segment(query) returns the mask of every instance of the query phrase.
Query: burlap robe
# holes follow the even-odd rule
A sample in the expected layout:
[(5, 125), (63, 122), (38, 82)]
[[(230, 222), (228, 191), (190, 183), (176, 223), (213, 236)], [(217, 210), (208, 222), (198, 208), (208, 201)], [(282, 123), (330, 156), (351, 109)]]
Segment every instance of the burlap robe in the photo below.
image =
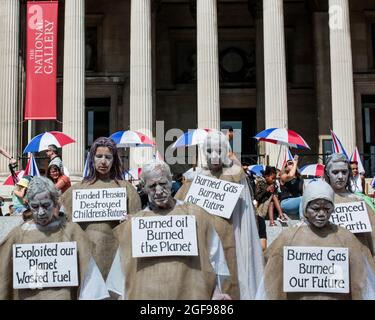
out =
[(125, 274), (125, 287), (127, 299), (136, 299), (145, 300), (149, 299), (176, 300), (194, 300), (199, 299), (208, 300), (212, 297), (216, 282), (216, 277), (215, 272), (211, 266), (209, 256), (210, 240), (213, 228), (211, 216), (196, 205), (188, 204), (177, 205), (173, 210), (140, 211), (133, 217), (140, 217), (180, 215), (194, 215), (196, 220), (198, 251), (199, 256), (185, 256), (132, 258), (132, 240), (131, 220), (126, 221), (114, 229), (114, 233), (119, 242), (119, 246), (121, 261), (121, 267)]
[[(93, 256), (104, 279), (106, 280), (118, 246), (118, 243), (113, 234), (112, 229), (116, 227), (119, 223), (118, 221), (109, 221), (105, 222), (86, 222), (78, 223), (87, 234), (89, 238), (94, 244)], [(74, 185), (65, 192), (62, 197), (62, 201), (68, 221), (71, 221), (72, 217), (72, 191), (78, 189), (100, 189), (124, 187), (127, 191), (127, 210), (129, 215), (135, 213), (141, 209), (141, 204), (140, 199), (134, 187), (128, 181), (119, 181), (119, 185), (114, 181), (103, 181), (99, 180), (92, 184), (82, 183), (78, 183)]]
[(21, 300), (31, 299), (50, 300), (74, 300), (78, 299), (79, 291), (79, 287), (66, 287), (38, 289), (13, 289), (13, 269), (12, 246), (14, 244), (46, 243), (59, 242), (66, 242), (77, 241), (77, 249), (79, 284), (81, 284), (87, 269), (91, 257), (92, 248), (91, 243), (87, 236), (77, 224), (70, 222), (62, 223), (57, 228), (46, 231), (41, 231), (34, 228), (27, 230), (29, 225), (31, 228), (35, 223), (31, 220), (24, 223), (24, 224), (13, 229), (3, 241), (0, 245), (0, 300), (8, 299)]
[[(222, 291), (230, 295), (234, 299), (240, 299), (240, 292), (238, 282), (236, 251), (232, 217), (228, 220), (218, 216), (213, 216), (214, 225), (217, 232), (223, 245), (225, 256), (231, 276), (222, 286)], [(229, 182), (240, 183), (243, 172), (238, 170), (235, 175), (227, 174), (226, 169), (215, 176), (214, 176), (206, 171), (203, 173), (206, 175)], [(192, 181), (186, 181), (175, 196), (176, 199), (184, 201), (192, 183)]]
[[(366, 203), (365, 203), (367, 210), (372, 229), (372, 232), (360, 233), (356, 233), (354, 234), (361, 243), (367, 247), (370, 251), (373, 257), (375, 257), (375, 219), (374, 212), (370, 206)], [(364, 200), (359, 197), (354, 195), (355, 194), (350, 194), (350, 196), (346, 197), (341, 196), (337, 194), (335, 194), (335, 203), (345, 203), (358, 201), (362, 201)]]
[[(323, 300), (335, 300), (362, 299), (362, 294), (365, 289), (367, 274), (365, 264), (365, 259), (371, 264), (371, 268), (375, 268), (369, 250), (361, 244), (351, 232), (341, 227), (331, 224), (318, 230), (317, 228), (312, 229), (309, 225), (304, 224), (298, 227), (290, 227), (282, 233), (273, 242), (266, 252), (266, 256), (267, 262), (264, 277), (264, 283), (265, 297), (262, 299), (281, 300), (302, 300), (306, 299)], [(347, 247), (349, 250), (349, 270), (350, 294), (336, 293), (327, 293), (309, 292), (287, 293), (283, 292), (283, 246), (300, 246), (333, 247)]]

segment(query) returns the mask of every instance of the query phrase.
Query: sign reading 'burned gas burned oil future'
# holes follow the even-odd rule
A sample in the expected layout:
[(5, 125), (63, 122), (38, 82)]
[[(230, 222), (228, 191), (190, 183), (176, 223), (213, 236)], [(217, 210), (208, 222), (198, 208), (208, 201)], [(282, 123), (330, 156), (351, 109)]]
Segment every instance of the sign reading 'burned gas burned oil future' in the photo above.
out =
[(167, 256), (197, 256), (198, 254), (196, 226), (196, 221), (195, 216), (189, 215), (173, 215), (169, 216), (145, 217), (135, 217), (131, 219), (132, 227), (132, 257), (138, 257)]
[(105, 189), (81, 189), (73, 190), (72, 199), (72, 218), (73, 222), (100, 221), (121, 220), (127, 213), (127, 195), (126, 188), (107, 188)]
[(77, 250), (76, 242), (61, 242), (57, 243), (45, 243), (23, 244), (13, 244), (13, 289), (32, 289), (50, 287), (63, 287), (78, 286)]
[(335, 224), (345, 228), (353, 233), (357, 233), (372, 232), (372, 229), (367, 210), (365, 203), (362, 201), (357, 201), (359, 202), (341, 203), (335, 204), (335, 208), (330, 218), (330, 221)]
[(283, 267), (283, 288), (284, 292), (318, 292), (341, 293), (349, 293), (350, 288), (349, 281), (349, 255), (348, 248), (326, 247), (300, 247), (284, 246)]
[(196, 204), (211, 214), (229, 219), (238, 200), (242, 191), (243, 186), (239, 184), (213, 178), (202, 175), (197, 175), (194, 180), (185, 198), (185, 202)]

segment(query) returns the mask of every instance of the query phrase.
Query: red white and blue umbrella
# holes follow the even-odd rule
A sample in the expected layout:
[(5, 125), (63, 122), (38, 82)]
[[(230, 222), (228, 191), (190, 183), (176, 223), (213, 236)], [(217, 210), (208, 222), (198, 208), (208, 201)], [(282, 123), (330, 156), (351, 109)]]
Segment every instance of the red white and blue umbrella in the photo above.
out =
[(49, 145), (53, 144), (57, 146), (59, 148), (64, 146), (65, 145), (76, 142), (72, 138), (65, 134), (61, 132), (57, 131), (49, 131), (51, 132), (46, 132), (38, 135), (33, 138), (28, 144), (24, 150), (23, 153), (34, 152), (39, 152), (45, 150), (47, 150)]
[(203, 144), (206, 137), (207, 137), (208, 133), (212, 129), (192, 129), (194, 130), (189, 130), (179, 137), (172, 146), (173, 148), (184, 147)]
[(22, 171), (16, 171), (15, 173), (15, 177), (11, 175), (8, 176), (3, 183), (3, 185), (14, 185), (15, 183), (14, 181), (15, 179), (17, 183), (25, 174), (24, 175), (24, 170), (20, 170)]
[(296, 148), (306, 148), (311, 149), (306, 142), (299, 134), (294, 131), (283, 128), (270, 128), (265, 130), (264, 130), (257, 134), (254, 138), (259, 141), (263, 141), (268, 142), (275, 144), (284, 145)]
[(322, 164), (310, 164), (312, 165), (307, 165), (301, 168), (300, 170), (300, 174), (303, 175), (309, 176), (322, 177), (324, 174), (324, 170), (325, 166)]
[(247, 170), (252, 173), (258, 176), (262, 176), (265, 170), (266, 166), (265, 165), (255, 164), (257, 165), (253, 165), (249, 166)]
[(128, 130), (126, 131), (119, 131), (114, 133), (110, 136), (114, 141), (116, 143), (117, 147), (153, 147), (156, 143), (150, 138), (144, 134), (140, 132)]

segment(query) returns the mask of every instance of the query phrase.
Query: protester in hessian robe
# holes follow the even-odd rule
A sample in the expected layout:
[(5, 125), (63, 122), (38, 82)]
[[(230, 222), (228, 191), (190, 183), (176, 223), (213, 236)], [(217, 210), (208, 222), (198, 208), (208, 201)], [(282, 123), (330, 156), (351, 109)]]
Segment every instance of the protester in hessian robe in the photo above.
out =
[[(354, 194), (351, 188), (351, 181), (352, 175), (349, 161), (344, 154), (333, 154), (328, 157), (325, 168), (325, 179), (332, 187), (335, 193), (335, 204), (340, 204), (352, 202), (357, 202), (362, 201), (363, 205), (367, 210), (370, 223), (372, 228), (372, 232), (356, 233), (354, 234), (364, 245), (368, 247), (372, 255), (375, 257), (375, 213), (370, 206), (365, 203), (362, 198)], [(352, 214), (356, 214), (356, 212), (352, 212)]]
[(229, 300), (230, 296), (221, 291), (221, 283), (225, 277), (229, 277), (229, 271), (226, 263), (222, 245), (213, 225), (211, 216), (206, 211), (195, 205), (177, 201), (171, 196), (172, 178), (169, 166), (165, 162), (158, 160), (153, 160), (143, 166), (141, 176), (149, 201), (149, 206), (132, 216), (114, 230), (115, 235), (119, 242), (119, 248), (106, 282), (109, 291), (118, 295), (120, 299), (132, 299), (193, 300), (200, 299)]
[[(33, 219), (28, 221), (12, 230), (0, 245), (0, 300), (9, 299), (39, 299), (43, 300), (50, 299), (64, 300), (87, 299), (103, 299), (109, 297), (104, 280), (92, 256), (92, 245), (87, 236), (77, 224), (72, 222), (67, 222), (63, 214), (59, 215), (59, 199), (60, 191), (56, 189), (52, 181), (44, 177), (34, 177), (30, 183), (27, 193)], [(47, 263), (43, 262), (44, 256), (54, 254), (53, 249), (43, 249), (46, 243), (54, 244), (63, 242), (76, 242), (77, 254), (77, 260), (67, 274), (60, 273), (57, 263), (52, 261)], [(28, 272), (16, 274), (19, 283), (27, 282), (27, 288), (21, 289), (13, 289), (13, 272), (19, 262), (13, 259), (12, 246), (17, 245), (18, 247), (23, 244), (32, 244), (36, 252), (30, 250), (22, 252), (27, 256)], [(67, 281), (78, 268), (78, 286), (48, 287), (40, 282), (56, 279)], [(23, 255), (20, 248), (16, 248), (15, 258)], [(42, 279), (36, 280), (39, 275)], [(37, 245), (43, 243), (43, 247)], [(39, 281), (39, 285), (34, 282)], [(59, 275), (64, 274), (63, 278)], [(32, 289), (33, 285), (37, 288)]]
[[(334, 190), (324, 181), (314, 180), (306, 185), (302, 201), (303, 210), (306, 221), (297, 226), (288, 228), (277, 237), (266, 251), (267, 264), (265, 268), (264, 279), (257, 295), (257, 299), (270, 299), (274, 300), (286, 299), (290, 300), (311, 299), (321, 300), (325, 299), (336, 300), (343, 300), (354, 299), (358, 300), (375, 298), (375, 284), (374, 263), (369, 250), (359, 242), (351, 232), (330, 222), (329, 219), (334, 210)], [(284, 263), (290, 263), (299, 266), (294, 268), (287, 264), (284, 271)], [(345, 271), (345, 263), (349, 268)]]
[[(127, 196), (126, 202), (127, 206), (127, 214), (135, 213), (141, 209), (141, 204), (140, 199), (134, 187), (128, 182), (123, 179), (121, 168), (121, 162), (115, 142), (111, 138), (102, 137), (95, 140), (90, 150), (88, 162), (89, 171), (88, 176), (83, 179), (83, 181), (74, 185), (63, 194), (62, 199), (65, 213), (69, 221), (72, 221), (73, 190), (102, 189), (125, 188)], [(114, 236), (112, 229), (116, 227), (120, 222), (120, 220), (114, 220), (112, 221), (101, 221), (79, 222), (79, 224), (94, 244), (94, 257), (105, 280), (106, 279), (118, 245), (117, 241)], [(105, 212), (110, 209), (104, 208)], [(116, 208), (117, 211), (123, 208)], [(100, 198), (97, 202), (102, 202)]]
[[(223, 244), (226, 260), (228, 264), (231, 276), (230, 280), (223, 284), (223, 291), (229, 293), (233, 299), (254, 299), (259, 284), (263, 273), (263, 256), (258, 234), (254, 205), (246, 175), (240, 166), (234, 164), (229, 158), (230, 146), (227, 138), (221, 132), (215, 131), (211, 131), (205, 140), (203, 148), (206, 158), (206, 165), (199, 174), (230, 182), (241, 184), (244, 188), (229, 220), (218, 216), (214, 216), (215, 227)], [(185, 200), (187, 194), (193, 181), (186, 181), (175, 196), (176, 199)]]

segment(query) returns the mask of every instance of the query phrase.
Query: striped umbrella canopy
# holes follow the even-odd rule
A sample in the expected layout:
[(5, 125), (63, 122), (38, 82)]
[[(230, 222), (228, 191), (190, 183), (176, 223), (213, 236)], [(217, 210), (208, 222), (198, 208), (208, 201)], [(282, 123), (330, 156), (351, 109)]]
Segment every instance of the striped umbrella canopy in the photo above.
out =
[(191, 146), (196, 145), (200, 145), (204, 143), (205, 137), (206, 139), (208, 132), (212, 130), (210, 129), (192, 129), (194, 130), (189, 130), (179, 137), (175, 142), (172, 147), (174, 148)]
[(303, 175), (319, 177), (322, 177), (324, 174), (324, 170), (325, 166), (322, 164), (311, 164), (305, 166), (300, 169), (300, 174)]
[(128, 130), (126, 131), (119, 131), (114, 133), (110, 136), (114, 141), (116, 143), (117, 147), (152, 147), (156, 144), (155, 143), (151, 138), (140, 132)]
[(299, 134), (294, 131), (283, 128), (269, 128), (258, 133), (254, 138), (259, 141), (263, 141), (268, 142), (275, 144), (284, 145), (291, 147), (300, 149), (303, 148), (311, 149), (306, 142)]
[(265, 165), (257, 164), (256, 165), (252, 165), (248, 167), (248, 172), (250, 172), (258, 176), (262, 176), (264, 172), (266, 167)]
[(47, 150), (49, 145), (53, 144), (57, 146), (59, 148), (63, 147), (65, 145), (76, 142), (72, 138), (65, 134), (61, 132), (57, 131), (49, 131), (51, 132), (46, 132), (38, 135), (31, 139), (27, 146), (26, 147), (23, 151), (24, 154), (30, 152), (41, 152), (39, 151)]

